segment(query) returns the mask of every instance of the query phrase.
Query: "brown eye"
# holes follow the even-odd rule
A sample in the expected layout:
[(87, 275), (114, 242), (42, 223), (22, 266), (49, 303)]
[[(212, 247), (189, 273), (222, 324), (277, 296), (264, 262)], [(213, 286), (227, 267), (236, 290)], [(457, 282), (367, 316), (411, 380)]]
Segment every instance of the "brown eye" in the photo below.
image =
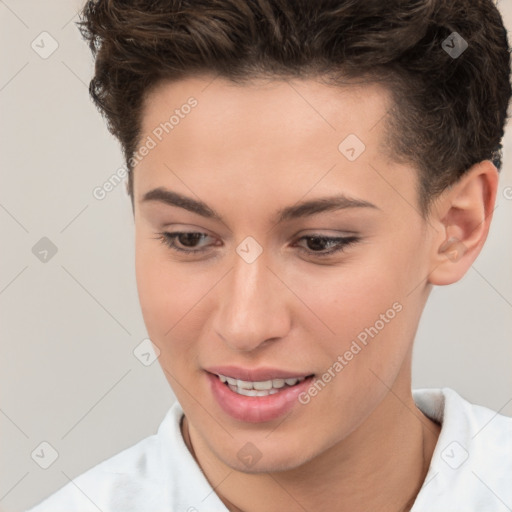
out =
[(205, 252), (204, 248), (197, 249), (199, 242), (210, 236), (205, 233), (197, 232), (163, 232), (159, 234), (159, 239), (167, 246), (173, 250), (186, 253), (192, 253)]
[(300, 238), (299, 242), (303, 240), (307, 241), (306, 248), (302, 247), (301, 249), (311, 255), (322, 257), (331, 255), (338, 252), (341, 252), (349, 246), (358, 242), (360, 238), (356, 236), (342, 237), (328, 237), (320, 235), (308, 235)]

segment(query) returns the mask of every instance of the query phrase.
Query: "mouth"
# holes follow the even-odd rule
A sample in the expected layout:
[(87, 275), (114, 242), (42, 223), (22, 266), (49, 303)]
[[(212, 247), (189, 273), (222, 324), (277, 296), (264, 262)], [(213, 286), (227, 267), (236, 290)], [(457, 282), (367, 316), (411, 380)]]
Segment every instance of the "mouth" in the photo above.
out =
[(247, 423), (261, 423), (274, 420), (298, 408), (301, 404), (298, 397), (305, 393), (315, 378), (315, 374), (288, 369), (266, 366), (267, 367), (250, 368), (232, 365), (203, 367), (208, 381), (211, 395), (221, 409), (233, 419)]
[(238, 379), (227, 375), (213, 373), (213, 375), (232, 391), (237, 394), (249, 397), (262, 397), (280, 393), (298, 385), (307, 379), (314, 377), (314, 374), (297, 377), (277, 378), (259, 381), (250, 381)]

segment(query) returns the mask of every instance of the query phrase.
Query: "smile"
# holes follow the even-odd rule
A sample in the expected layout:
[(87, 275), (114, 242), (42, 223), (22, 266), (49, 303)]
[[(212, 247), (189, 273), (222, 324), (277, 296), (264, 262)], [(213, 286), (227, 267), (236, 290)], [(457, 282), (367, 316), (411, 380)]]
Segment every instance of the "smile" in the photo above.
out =
[(257, 397), (258, 396), (266, 396), (278, 393), (287, 387), (292, 387), (306, 379), (306, 377), (279, 379), (275, 379), (263, 381), (246, 381), (219, 374), (217, 375), (221, 382), (226, 384), (230, 390), (241, 395)]

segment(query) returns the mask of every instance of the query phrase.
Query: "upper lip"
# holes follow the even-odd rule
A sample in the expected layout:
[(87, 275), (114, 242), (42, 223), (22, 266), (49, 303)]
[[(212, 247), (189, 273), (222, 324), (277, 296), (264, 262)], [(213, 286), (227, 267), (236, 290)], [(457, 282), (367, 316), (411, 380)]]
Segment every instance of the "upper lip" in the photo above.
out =
[(227, 365), (229, 366), (215, 366), (203, 368), (208, 372), (246, 381), (264, 381), (282, 378), (282, 379), (307, 377), (314, 374), (310, 372), (293, 371), (269, 367), (255, 368), (245, 368)]

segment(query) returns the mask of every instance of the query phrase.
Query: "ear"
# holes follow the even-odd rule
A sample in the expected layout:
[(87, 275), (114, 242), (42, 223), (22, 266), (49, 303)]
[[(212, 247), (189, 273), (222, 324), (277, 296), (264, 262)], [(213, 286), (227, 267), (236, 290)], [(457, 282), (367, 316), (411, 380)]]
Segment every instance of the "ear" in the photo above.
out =
[(428, 282), (435, 285), (446, 285), (459, 281), (465, 274), (473, 263), (480, 252), (487, 237), (495, 206), (498, 181), (498, 171), (491, 161), (486, 160), (474, 165), (454, 184), (442, 193), (432, 209), (429, 221), (437, 229), (437, 234), (433, 236), (430, 266), (433, 270), (429, 275)]

